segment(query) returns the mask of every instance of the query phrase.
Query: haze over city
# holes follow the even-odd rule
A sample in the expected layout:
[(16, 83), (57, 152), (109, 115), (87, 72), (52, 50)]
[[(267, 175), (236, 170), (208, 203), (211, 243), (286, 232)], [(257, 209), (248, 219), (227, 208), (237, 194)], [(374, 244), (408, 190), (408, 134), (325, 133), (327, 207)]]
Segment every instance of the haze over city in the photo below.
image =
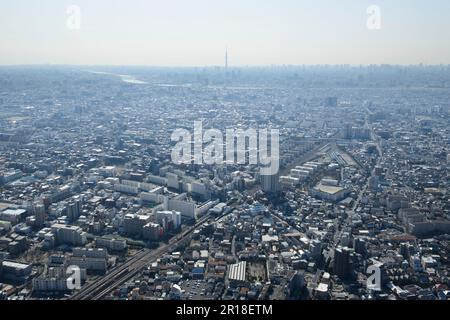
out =
[[(222, 65), (225, 48), (230, 48), (230, 65), (239, 66), (255, 65), (352, 64), (450, 64), (450, 44), (448, 37), (450, 22), (445, 12), (450, 12), (450, 3), (445, 0), (422, 1), (418, 0), (341, 1), (323, 0), (315, 1), (283, 0), (279, 1), (197, 0), (171, 0), (167, 1), (121, 0), (71, 1), (49, 0), (42, 1), (10, 0), (0, 2), (0, 64), (57, 64), (112, 65), (187, 66), (205, 66)], [(372, 5), (380, 7), (381, 29), (372, 30), (367, 28), (368, 13), (367, 8)], [(71, 4), (80, 7), (80, 28), (76, 30), (67, 29), (68, 14), (67, 9)]]

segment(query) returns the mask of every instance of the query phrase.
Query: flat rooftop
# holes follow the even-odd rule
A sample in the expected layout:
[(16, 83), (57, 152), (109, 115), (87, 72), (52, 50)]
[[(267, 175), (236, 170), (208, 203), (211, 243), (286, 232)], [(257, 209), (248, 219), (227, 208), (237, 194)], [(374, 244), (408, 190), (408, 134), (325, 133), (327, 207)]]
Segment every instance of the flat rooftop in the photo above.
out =
[(13, 205), (9, 203), (1, 202), (0, 203), (0, 212), (7, 209), (12, 207)]
[(335, 186), (331, 186), (320, 184), (313, 188), (321, 192), (331, 194), (336, 194), (344, 190), (342, 187)]
[(2, 265), (5, 267), (8, 267), (18, 269), (25, 269), (29, 267), (29, 265), (17, 262), (11, 261), (3, 261)]
[(3, 211), (0, 213), (7, 215), (15, 216), (19, 216), (27, 212), (25, 211), (27, 210), (21, 209), (7, 209)]

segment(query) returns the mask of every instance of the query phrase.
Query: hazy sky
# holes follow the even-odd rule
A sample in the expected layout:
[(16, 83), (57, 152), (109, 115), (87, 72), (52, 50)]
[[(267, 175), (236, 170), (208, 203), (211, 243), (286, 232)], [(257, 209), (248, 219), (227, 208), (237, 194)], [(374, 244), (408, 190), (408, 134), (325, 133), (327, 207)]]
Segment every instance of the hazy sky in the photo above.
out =
[[(96, 64), (121, 65), (201, 66), (220, 65), (224, 63), (225, 48), (229, 47), (229, 65), (334, 64), (378, 64), (382, 63), (401, 64), (450, 64), (450, 0), (444, 0), (203, 0), (0, 0), (0, 64)], [(378, 5), (381, 10), (381, 30), (369, 30), (366, 23), (368, 18), (367, 9), (369, 5)], [(69, 5), (78, 5), (81, 10), (80, 30), (70, 30), (67, 26), (68, 15), (66, 11)]]

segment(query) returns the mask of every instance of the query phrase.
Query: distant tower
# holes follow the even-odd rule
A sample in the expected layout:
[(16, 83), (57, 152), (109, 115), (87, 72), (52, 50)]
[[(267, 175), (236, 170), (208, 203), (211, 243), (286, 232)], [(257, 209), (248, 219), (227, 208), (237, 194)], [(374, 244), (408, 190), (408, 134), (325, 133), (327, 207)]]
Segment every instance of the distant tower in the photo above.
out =
[(227, 72), (228, 68), (228, 50), (226, 47), (225, 58), (225, 69)]

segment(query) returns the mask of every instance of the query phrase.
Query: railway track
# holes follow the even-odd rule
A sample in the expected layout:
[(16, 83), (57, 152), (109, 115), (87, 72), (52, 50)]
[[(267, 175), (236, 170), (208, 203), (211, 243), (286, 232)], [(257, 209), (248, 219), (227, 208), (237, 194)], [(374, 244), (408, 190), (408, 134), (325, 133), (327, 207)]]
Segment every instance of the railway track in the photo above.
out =
[(93, 295), (97, 291), (102, 289), (111, 284), (116, 277), (118, 277), (126, 271), (128, 270), (128, 268), (145, 256), (149, 251), (148, 249), (144, 249), (139, 252), (123, 264), (115, 268), (109, 273), (100, 279), (94, 282), (88, 284), (82, 287), (82, 289), (70, 297), (71, 300), (82, 300), (87, 299)]
[[(72, 295), (69, 299), (72, 300), (99, 300), (103, 298), (120, 285), (130, 280), (146, 266), (153, 262), (165, 252), (168, 252), (172, 250), (190, 234), (201, 225), (210, 219), (208, 215), (199, 220), (196, 224), (178, 236), (171, 239), (169, 243), (155, 250), (145, 249), (141, 250), (123, 264), (119, 265), (108, 273), (102, 278), (83, 286), (82, 289)], [(216, 222), (232, 212), (232, 210), (227, 212), (214, 219)]]

